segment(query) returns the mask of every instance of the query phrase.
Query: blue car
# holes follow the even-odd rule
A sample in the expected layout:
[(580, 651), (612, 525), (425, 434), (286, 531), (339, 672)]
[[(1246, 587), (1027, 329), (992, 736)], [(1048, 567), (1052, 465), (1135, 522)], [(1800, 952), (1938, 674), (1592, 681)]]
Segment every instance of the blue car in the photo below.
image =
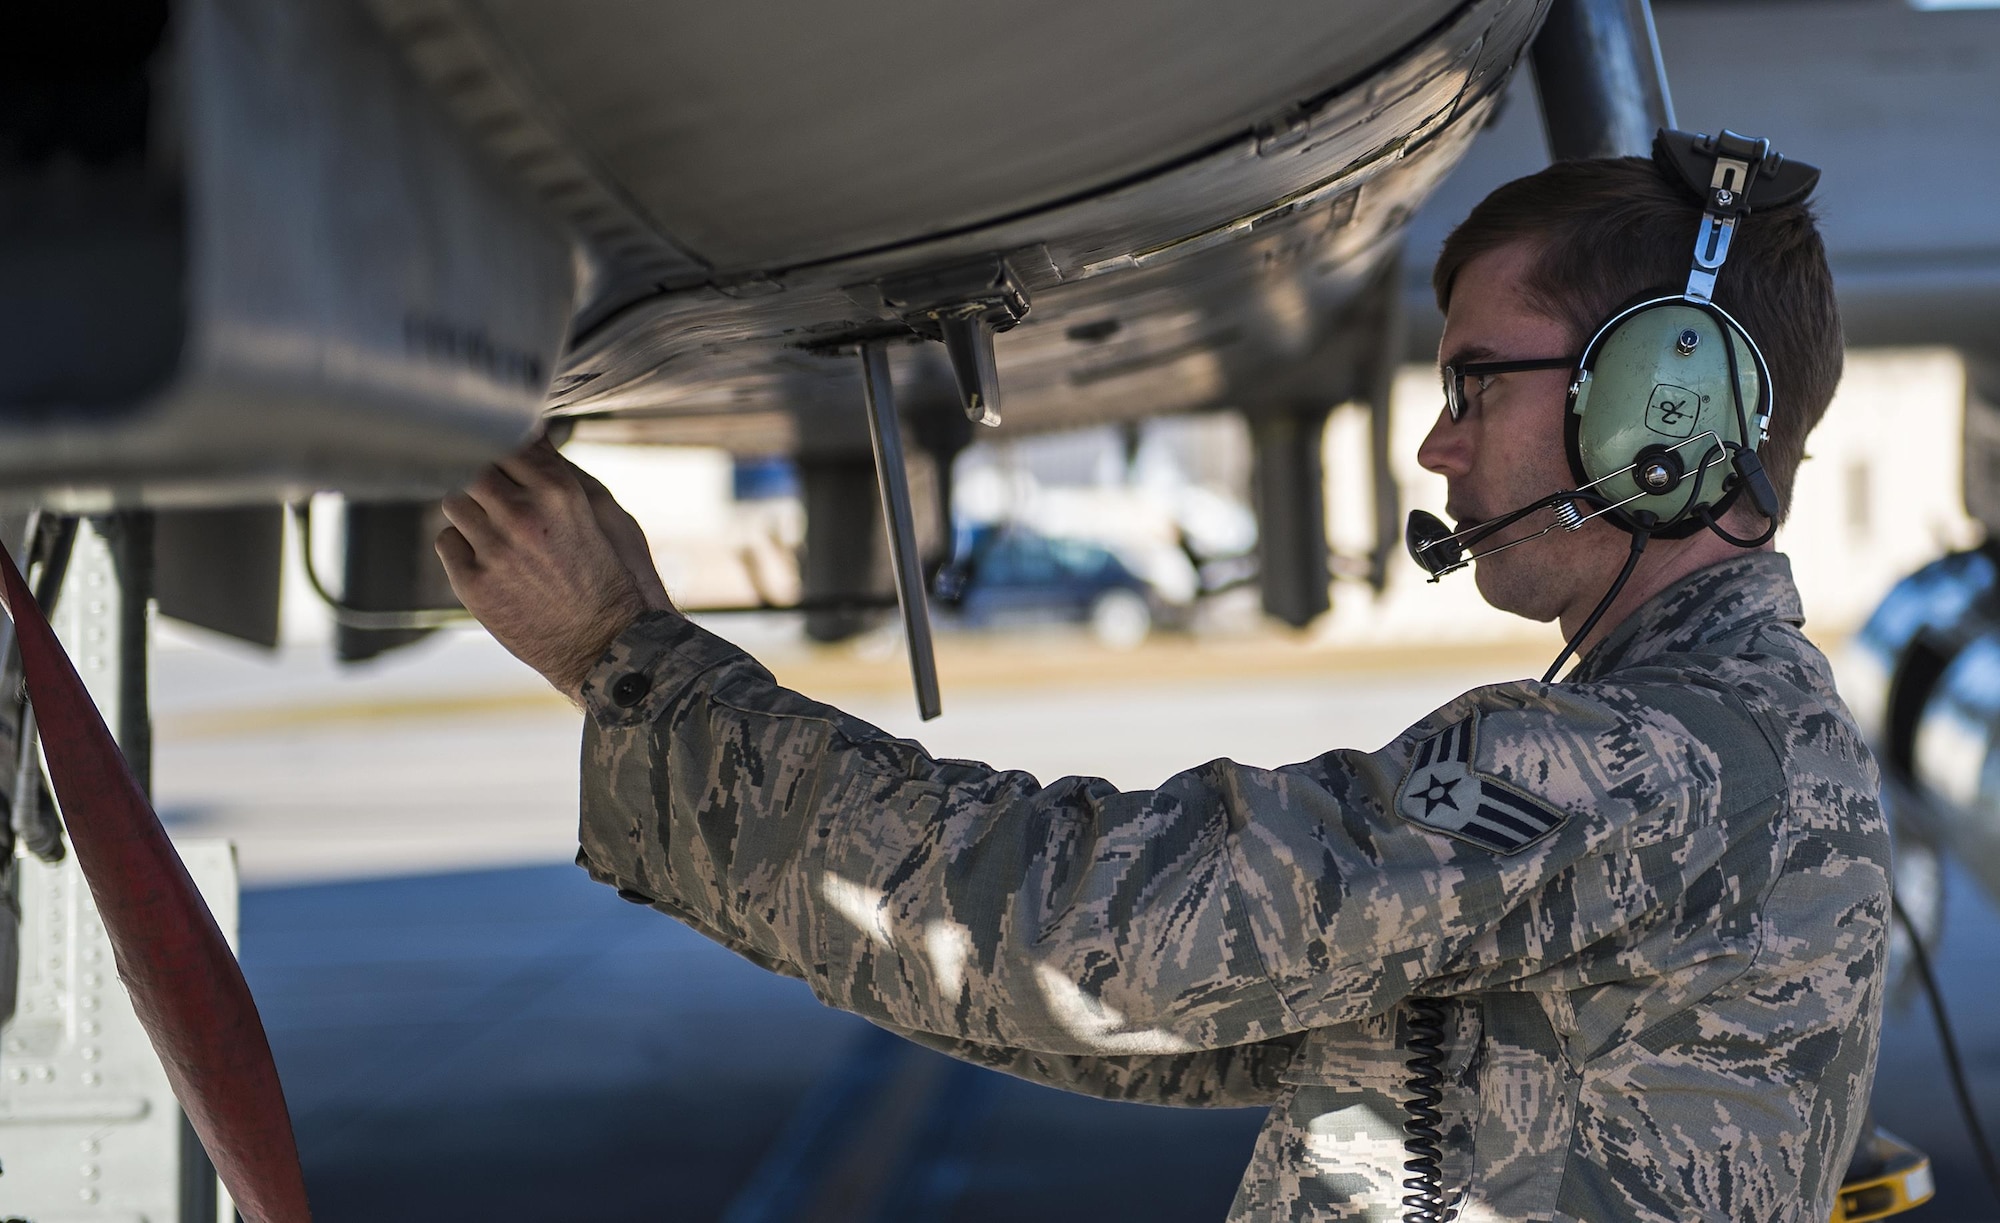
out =
[(1143, 642), (1153, 626), (1156, 602), (1149, 584), (1129, 570), (1109, 549), (1091, 542), (1046, 537), (1019, 525), (982, 525), (959, 531), (954, 557), (939, 572), (933, 586), (939, 602), (965, 626), (999, 627), (1056, 621), (1087, 623), (1103, 645), (1128, 650)]

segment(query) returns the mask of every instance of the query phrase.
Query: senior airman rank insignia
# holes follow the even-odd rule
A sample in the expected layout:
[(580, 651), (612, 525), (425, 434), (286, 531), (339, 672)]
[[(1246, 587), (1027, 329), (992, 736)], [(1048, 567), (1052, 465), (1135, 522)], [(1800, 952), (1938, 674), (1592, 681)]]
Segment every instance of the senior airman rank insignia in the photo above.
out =
[(1505, 855), (1514, 853), (1540, 840), (1566, 821), (1568, 814), (1473, 770), (1479, 717), (1477, 711), (1419, 743), (1397, 798), (1397, 812), (1412, 822)]

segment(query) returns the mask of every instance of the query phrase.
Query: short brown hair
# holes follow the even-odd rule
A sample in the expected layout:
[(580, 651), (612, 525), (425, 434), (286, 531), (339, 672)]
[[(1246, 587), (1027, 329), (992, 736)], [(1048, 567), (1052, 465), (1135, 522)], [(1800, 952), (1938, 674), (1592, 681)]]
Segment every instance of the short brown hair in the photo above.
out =
[[(1524, 240), (1540, 249), (1524, 289), (1531, 306), (1570, 328), (1578, 350), (1618, 308), (1656, 292), (1679, 293), (1685, 285), (1702, 210), (1692, 195), (1647, 159), (1631, 157), (1560, 162), (1493, 190), (1446, 239), (1432, 276), (1440, 309), (1448, 309), (1454, 277), (1470, 260)], [(1787, 510), (1807, 435), (1826, 411), (1842, 372), (1844, 345), (1830, 270), (1812, 209), (1795, 203), (1754, 213), (1738, 224), (1713, 299), (1755, 339), (1770, 368), (1774, 403), (1769, 436), (1759, 453), (1779, 495), (1781, 518)]]

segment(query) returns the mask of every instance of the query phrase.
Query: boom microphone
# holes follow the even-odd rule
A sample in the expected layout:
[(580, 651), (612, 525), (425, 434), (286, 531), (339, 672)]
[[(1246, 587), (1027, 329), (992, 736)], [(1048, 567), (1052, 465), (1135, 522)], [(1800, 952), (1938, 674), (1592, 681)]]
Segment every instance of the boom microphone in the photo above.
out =
[[(1510, 513), (1455, 533), (1437, 516), (1421, 510), (1410, 512), (1405, 533), (1406, 549), (1413, 560), (1428, 573), (1432, 582), (1479, 559), (1543, 536), (1559, 527), (1572, 531), (1580, 528), (1589, 519), (1573, 504), (1576, 499), (1589, 499), (1589, 494), (1568, 489), (1543, 498)], [(1482, 552), (1468, 554), (1469, 550), (1525, 517), (1542, 509), (1553, 509), (1557, 521), (1541, 531)]]
[[(1507, 514), (1454, 533), (1436, 515), (1414, 510), (1407, 519), (1405, 545), (1412, 559), (1429, 573), (1432, 582), (1476, 560), (1542, 537), (1559, 528), (1574, 532), (1590, 521), (1650, 496), (1667, 493), (1691, 478), (1694, 484), (1688, 503), (1693, 504), (1710, 469), (1721, 461), (1727, 443), (1712, 429), (1671, 445), (1647, 447), (1632, 463), (1573, 489), (1556, 492)], [(1763, 536), (1747, 541), (1730, 536), (1704, 513), (1703, 520), (1719, 534), (1743, 547), (1758, 547), (1776, 531), (1776, 495), (1755, 456), (1748, 448), (1738, 447), (1732, 462), (1758, 507), (1772, 523)], [(1556, 521), (1540, 531), (1469, 556), (1467, 551), (1530, 514), (1546, 508), (1553, 510)], [(1630, 473), (1638, 490), (1619, 501), (1610, 501), (1596, 490), (1605, 482)], [(1700, 441), (1712, 443), (1692, 473), (1685, 472), (1677, 452)], [(1627, 529), (1652, 533), (1660, 521), (1649, 511), (1636, 511)], [(1577, 502), (1593, 508), (1586, 513)]]

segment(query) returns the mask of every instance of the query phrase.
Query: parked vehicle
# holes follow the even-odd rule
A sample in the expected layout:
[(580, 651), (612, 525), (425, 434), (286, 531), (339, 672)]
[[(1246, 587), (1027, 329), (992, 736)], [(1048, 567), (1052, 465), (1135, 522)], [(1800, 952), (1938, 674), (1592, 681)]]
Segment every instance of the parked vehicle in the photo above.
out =
[(954, 556), (937, 574), (932, 587), (942, 608), (966, 626), (989, 627), (1055, 622), (1085, 622), (1100, 642), (1113, 649), (1132, 649), (1144, 641), (1153, 627), (1159, 603), (1149, 585), (1102, 545), (1082, 540), (1050, 538), (1016, 525), (983, 525), (960, 530)]

